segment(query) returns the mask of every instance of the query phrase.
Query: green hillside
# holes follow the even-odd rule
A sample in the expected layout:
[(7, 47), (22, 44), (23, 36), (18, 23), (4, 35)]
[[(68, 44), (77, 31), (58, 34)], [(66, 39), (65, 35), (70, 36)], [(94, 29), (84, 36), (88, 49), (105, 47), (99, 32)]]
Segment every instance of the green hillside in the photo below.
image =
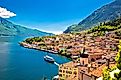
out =
[(121, 18), (120, 18), (107, 22), (100, 23), (100, 25), (93, 27), (87, 30), (86, 31), (87, 34), (93, 34), (93, 36), (102, 36), (106, 34), (108, 32), (115, 32), (115, 35), (116, 33), (119, 37), (121, 34)]
[(16, 25), (11, 22), (6, 20), (7, 19), (0, 18), (0, 36), (17, 36), (15, 35), (20, 36), (43, 36), (54, 35), (52, 33), (48, 33), (40, 31), (35, 29), (31, 29), (18, 25)]
[(85, 30), (97, 25), (98, 25), (102, 22), (111, 21), (121, 16), (121, 0), (117, 0), (113, 1), (113, 2), (103, 6), (95, 11), (93, 13), (83, 20), (78, 24), (75, 26), (73, 26), (73, 25), (67, 28), (64, 32), (65, 33), (73, 32)]

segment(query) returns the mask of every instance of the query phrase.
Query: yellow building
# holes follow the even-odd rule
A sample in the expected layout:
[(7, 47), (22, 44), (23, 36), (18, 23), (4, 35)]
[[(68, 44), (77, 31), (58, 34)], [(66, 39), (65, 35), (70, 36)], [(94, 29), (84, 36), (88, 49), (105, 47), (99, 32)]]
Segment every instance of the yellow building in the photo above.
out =
[(78, 75), (79, 77), (78, 72), (78, 67), (76, 67), (74, 62), (72, 61), (64, 64), (59, 65), (59, 80), (78, 80)]
[(88, 58), (78, 58), (77, 60), (66, 63), (59, 65), (59, 80), (81, 80), (80, 71), (82, 70), (86, 72), (88, 71), (87, 64), (88, 66)]

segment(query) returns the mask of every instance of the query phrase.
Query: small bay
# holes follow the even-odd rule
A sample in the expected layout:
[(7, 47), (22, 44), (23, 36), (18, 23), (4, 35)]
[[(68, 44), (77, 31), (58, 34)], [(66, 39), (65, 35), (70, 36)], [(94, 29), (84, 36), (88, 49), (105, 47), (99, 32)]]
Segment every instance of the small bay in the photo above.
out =
[(26, 38), (27, 37), (0, 37), (0, 80), (42, 80), (43, 78), (44, 77), (51, 78), (55, 75), (57, 75), (58, 71), (58, 66), (54, 64), (49, 63), (44, 61), (43, 57), (47, 54), (48, 54), (55, 59), (55, 61), (59, 64), (65, 63), (69, 61), (69, 59), (67, 59), (67, 58), (56, 54), (52, 54), (50, 53), (37, 50), (32, 49), (28, 49), (20, 46), (18, 43)]

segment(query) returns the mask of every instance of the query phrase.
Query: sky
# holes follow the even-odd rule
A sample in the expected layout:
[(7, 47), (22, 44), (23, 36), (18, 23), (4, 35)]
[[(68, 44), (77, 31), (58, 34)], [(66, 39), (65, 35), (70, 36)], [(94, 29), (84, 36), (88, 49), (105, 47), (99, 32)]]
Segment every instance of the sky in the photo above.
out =
[(43, 31), (49, 32), (57, 34), (61, 33), (69, 26), (73, 24), (77, 24), (82, 20), (88, 16), (94, 11), (104, 5), (113, 1), (114, 0), (0, 0), (0, 16), (9, 20), (16, 24), (17, 24), (30, 28), (37, 29)]

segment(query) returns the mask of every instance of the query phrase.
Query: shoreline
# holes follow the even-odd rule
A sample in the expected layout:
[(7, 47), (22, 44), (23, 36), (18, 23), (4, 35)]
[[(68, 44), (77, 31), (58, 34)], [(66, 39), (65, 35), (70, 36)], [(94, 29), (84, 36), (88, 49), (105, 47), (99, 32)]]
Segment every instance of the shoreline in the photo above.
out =
[(60, 54), (57, 52), (56, 52), (49, 50), (41, 49), (37, 47), (31, 45), (24, 42), (20, 42), (20, 44), (19, 42), (20, 46), (25, 47), (23, 48), (33, 49), (45, 52), (48, 52), (52, 54), (56, 54), (67, 58), (70, 60), (72, 60), (72, 57), (71, 57), (64, 55)]

